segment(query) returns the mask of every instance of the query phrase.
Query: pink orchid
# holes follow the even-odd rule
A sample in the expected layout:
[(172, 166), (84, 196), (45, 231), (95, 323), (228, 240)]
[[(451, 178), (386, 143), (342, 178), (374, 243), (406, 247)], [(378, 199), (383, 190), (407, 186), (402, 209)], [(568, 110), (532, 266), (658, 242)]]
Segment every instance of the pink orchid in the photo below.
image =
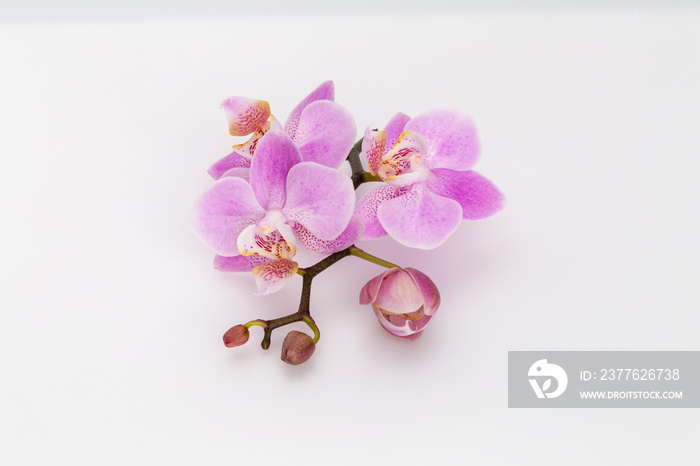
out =
[(471, 120), (461, 112), (450, 110), (436, 110), (419, 115), (413, 118), (401, 113), (394, 116), (383, 131), (367, 128), (363, 142), (363, 152), (371, 173), (378, 176), (387, 184), (369, 191), (358, 203), (356, 213), (363, 221), (365, 229), (362, 239), (376, 239), (388, 234), (405, 246), (427, 249), (432, 249), (442, 244), (457, 228), (462, 219), (482, 219), (495, 213), (503, 207), (505, 198), (495, 185), (483, 176), (471, 170), (479, 157), (479, 144), (475, 127)]
[(296, 252), (297, 240), (311, 252), (324, 254), (345, 248), (351, 244), (362, 234), (363, 223), (353, 215), (355, 196), (351, 179), (337, 170), (312, 162), (304, 162), (299, 148), (286, 133), (277, 130), (267, 132), (259, 141), (250, 167), (249, 182), (239, 176), (227, 175), (214, 182), (196, 202), (192, 211), (192, 225), (201, 240), (216, 252), (215, 268), (226, 271), (253, 271), (260, 295), (278, 291), (298, 270), (298, 264), (292, 260)]
[(360, 293), (360, 304), (371, 304), (375, 314), (381, 325), (389, 332), (397, 336), (413, 340), (417, 339), (438, 309), (440, 302), (440, 295), (437, 288), (430, 278), (418, 270), (411, 268), (391, 268), (369, 281), (362, 289)]
[(251, 136), (247, 142), (233, 146), (233, 152), (215, 163), (208, 171), (211, 176), (217, 180), (226, 175), (232, 175), (246, 178), (254, 155), (261, 139), (268, 131), (283, 130), (299, 149), (303, 162), (314, 162), (336, 169), (342, 164), (355, 141), (357, 130), (352, 116), (347, 109), (334, 102), (334, 86), (332, 81), (326, 81), (314, 90), (293, 109), (283, 128), (272, 114), (268, 102), (244, 97), (231, 97), (223, 101), (221, 105), (225, 112), (229, 125), (229, 133), (234, 136)]

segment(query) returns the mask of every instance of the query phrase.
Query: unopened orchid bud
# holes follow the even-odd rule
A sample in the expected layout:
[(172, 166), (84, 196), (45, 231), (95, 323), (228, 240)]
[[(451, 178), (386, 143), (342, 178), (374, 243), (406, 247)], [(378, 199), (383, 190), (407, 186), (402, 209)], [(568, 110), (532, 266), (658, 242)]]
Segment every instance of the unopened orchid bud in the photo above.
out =
[(421, 272), (412, 268), (391, 268), (369, 281), (362, 289), (360, 295), (360, 304), (371, 304), (377, 318), (383, 327), (393, 335), (412, 340), (418, 338), (437, 310), (440, 303), (439, 291), (431, 279)]
[(239, 324), (229, 329), (223, 336), (223, 340), (226, 347), (233, 347), (240, 346), (244, 344), (248, 341), (249, 337), (249, 330), (243, 325)]
[(296, 331), (290, 331), (283, 341), (281, 359), (285, 362), (292, 365), (296, 365), (304, 363), (311, 357), (315, 350), (315, 344), (310, 336), (302, 332)]

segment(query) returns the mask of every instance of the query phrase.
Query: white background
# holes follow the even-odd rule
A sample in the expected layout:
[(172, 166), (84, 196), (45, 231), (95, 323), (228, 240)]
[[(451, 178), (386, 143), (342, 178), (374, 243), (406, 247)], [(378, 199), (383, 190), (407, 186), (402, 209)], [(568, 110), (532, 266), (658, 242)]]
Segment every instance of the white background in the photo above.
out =
[[(507, 351), (512, 350), (698, 350), (700, 253), (698, 242), (700, 183), (700, 10), (643, 8), (548, 10), (383, 11), (374, 15), (368, 6), (355, 14), (163, 19), (116, 19), (6, 22), (0, 25), (0, 213), (0, 463), (9, 465), (420, 464), (697, 464), (698, 410), (516, 410), (507, 408)], [(357, 304), (360, 287), (382, 269), (355, 258), (345, 259), (315, 280), (311, 308), (323, 334), (316, 352), (306, 365), (291, 368), (278, 360), (283, 331), (276, 331), (270, 351), (260, 350), (258, 328), (244, 348), (226, 349), (220, 337), (229, 326), (255, 318), (272, 318), (296, 310), (301, 279), (274, 296), (254, 297), (252, 275), (219, 273), (211, 268), (212, 253), (197, 241), (188, 224), (191, 205), (210, 182), (205, 170), (236, 142), (228, 134), (220, 100), (235, 94), (266, 99), (282, 120), (301, 98), (325, 79), (335, 79), (337, 101), (351, 110), (361, 131), (401, 110), (412, 115), (438, 107), (457, 107), (471, 115), (480, 130), (483, 152), (476, 169), (494, 181), (509, 198), (505, 210), (486, 221), (466, 222), (439, 250), (405, 250), (388, 239), (360, 244), (365, 250), (431, 275), (443, 295), (441, 309), (421, 339), (414, 343), (392, 338), (380, 328), (369, 308)]]

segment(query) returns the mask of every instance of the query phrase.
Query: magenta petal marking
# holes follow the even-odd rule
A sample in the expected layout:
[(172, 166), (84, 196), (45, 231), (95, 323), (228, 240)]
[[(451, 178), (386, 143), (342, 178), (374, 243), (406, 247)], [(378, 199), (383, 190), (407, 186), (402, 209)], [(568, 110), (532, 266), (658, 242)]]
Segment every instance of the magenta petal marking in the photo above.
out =
[(249, 184), (239, 177), (227, 177), (214, 182), (202, 195), (196, 202), (191, 213), (191, 220), (194, 231), (205, 244), (215, 250), (217, 254), (224, 256), (234, 256), (239, 254), (237, 246), (237, 239), (240, 233), (247, 227), (260, 221), (266, 213), (258, 204)]
[(287, 242), (277, 229), (269, 234), (264, 233), (257, 225), (251, 225), (242, 231), (237, 240), (238, 249), (240, 254), (246, 256), (258, 255), (266, 257), (270, 259), (291, 259), (295, 256), (296, 249)]
[(289, 221), (293, 220), (299, 223), (317, 238), (327, 241), (336, 239), (347, 227), (352, 216), (355, 202), (355, 194), (352, 182), (349, 177), (334, 169), (311, 162), (303, 162), (291, 168), (287, 178), (287, 201), (282, 211)]
[(381, 274), (375, 277), (363, 286), (360, 293), (360, 304), (364, 305), (367, 304), (373, 303), (377, 296), (381, 285), (385, 277), (394, 275), (402, 269), (396, 267), (394, 268), (388, 269)]
[(446, 169), (436, 169), (431, 172), (426, 185), (433, 192), (443, 197), (456, 200), (462, 207), (464, 219), (474, 220), (486, 218), (501, 210), (505, 203), (505, 197), (491, 181), (474, 171), (457, 171)]
[(303, 111), (299, 119), (298, 126), (292, 139), (298, 146), (304, 161), (309, 162), (315, 162), (333, 168), (338, 168), (346, 158), (355, 141), (357, 130), (353, 117), (347, 109), (332, 101), (323, 100), (311, 103)]
[(382, 203), (400, 196), (408, 191), (407, 187), (380, 186), (369, 191), (361, 198), (356, 207), (355, 214), (361, 219), (365, 226), (365, 230), (361, 239), (364, 240), (378, 239), (388, 234), (377, 217), (377, 212), (379, 207)]
[(383, 203), (378, 208), (377, 217), (390, 236), (403, 245), (423, 249), (433, 249), (442, 244), (457, 228), (462, 218), (462, 209), (457, 201), (439, 196), (433, 193), (426, 187), (425, 182), (412, 186), (410, 191), (403, 195)]
[(381, 163), (381, 159), (384, 152), (386, 140), (386, 133), (383, 131), (379, 131), (370, 127), (368, 127), (365, 132), (362, 144), (362, 152), (367, 163), (369, 170), (372, 175), (376, 175)]
[(361, 220), (357, 217), (353, 215), (348, 226), (345, 230), (338, 238), (328, 241), (321, 240), (312, 234), (299, 223), (295, 223), (293, 228), (297, 238), (305, 248), (305, 249), (314, 254), (325, 255), (345, 249), (356, 242), (362, 234), (364, 226)]
[(245, 97), (230, 97), (222, 102), (220, 107), (224, 109), (229, 125), (229, 131), (232, 136), (245, 136), (263, 128), (270, 115), (270, 108), (268, 102)]
[(291, 278), (295, 275), (298, 270), (298, 264), (293, 261), (285, 259), (281, 259), (265, 263), (258, 266), (252, 270), (258, 290), (258, 295), (265, 295), (273, 293), (280, 290), (286, 283)]
[(437, 310), (440, 304), (440, 296), (439, 291), (432, 280), (428, 276), (416, 269), (410, 267), (402, 269), (412, 277), (423, 299), (424, 311), (426, 315), (433, 315)]
[(266, 210), (279, 209), (284, 206), (286, 198), (286, 181), (288, 173), (292, 167), (301, 161), (301, 156), (296, 146), (286, 134), (280, 131), (270, 131), (261, 138), (251, 165), (250, 182), (259, 204)]
[(293, 138), (296, 134), (300, 116), (306, 107), (313, 102), (321, 100), (325, 100), (334, 101), (334, 85), (332, 81), (326, 81), (320, 85), (300, 102), (291, 112), (285, 124), (284, 129), (289, 136)]
[(216, 255), (214, 259), (214, 268), (221, 271), (228, 272), (247, 272), (251, 271), (257, 266), (271, 261), (271, 259), (259, 255), (245, 256), (240, 255), (231, 257)]
[(426, 157), (426, 163), (431, 169), (444, 168), (463, 171), (469, 169), (474, 166), (478, 159), (480, 150), (480, 146), (475, 126), (468, 116), (458, 111), (452, 110), (436, 110), (416, 116), (405, 125), (405, 131), (414, 131), (422, 135), (426, 142), (428, 150)]
[(241, 167), (245, 168), (249, 168), (251, 164), (251, 160), (244, 157), (234, 152), (232, 152), (212, 165), (208, 170), (208, 172), (214, 179), (218, 180), (224, 173), (233, 168)]
[(399, 137), (404, 131), (405, 126), (411, 119), (411, 117), (403, 113), (399, 112), (390, 119), (384, 130), (386, 134), (386, 141), (384, 153), (385, 153), (392, 149), (397, 142)]

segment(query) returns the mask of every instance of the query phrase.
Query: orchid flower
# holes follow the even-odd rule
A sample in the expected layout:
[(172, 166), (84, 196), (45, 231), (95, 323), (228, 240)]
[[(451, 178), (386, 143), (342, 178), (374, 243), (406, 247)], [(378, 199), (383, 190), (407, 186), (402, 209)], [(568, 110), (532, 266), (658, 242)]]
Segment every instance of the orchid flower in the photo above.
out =
[(370, 190), (357, 204), (356, 213), (366, 226), (362, 239), (376, 239), (388, 234), (403, 245), (424, 249), (432, 249), (442, 244), (457, 228), (462, 219), (474, 220), (487, 217), (499, 211), (504, 205), (504, 197), (492, 182), (471, 169), (479, 157), (479, 144), (475, 127), (471, 120), (461, 112), (450, 110), (435, 110), (412, 118), (402, 113), (395, 115), (383, 131), (367, 128), (363, 142), (363, 152), (371, 174), (376, 175), (387, 184)]
[(292, 111), (283, 127), (271, 113), (269, 102), (245, 97), (231, 97), (223, 101), (221, 105), (225, 112), (228, 121), (229, 131), (232, 136), (251, 136), (247, 142), (233, 146), (233, 152), (216, 162), (208, 171), (213, 178), (219, 180), (223, 175), (232, 174), (230, 170), (237, 169), (232, 173), (246, 179), (254, 155), (262, 137), (269, 131), (283, 130), (299, 149), (303, 162), (314, 162), (333, 168), (340, 167), (354, 143), (357, 130), (352, 116), (347, 109), (334, 102), (334, 86), (332, 80), (323, 83), (299, 103)]
[(325, 254), (345, 248), (351, 244), (362, 234), (363, 223), (353, 215), (355, 196), (351, 179), (337, 170), (314, 162), (303, 161), (300, 149), (286, 133), (279, 130), (270, 130), (259, 141), (250, 167), (249, 182), (241, 176), (225, 176), (214, 182), (196, 202), (192, 212), (192, 224), (200, 239), (216, 251), (215, 268), (227, 271), (254, 271), (259, 294), (269, 294), (278, 290), (298, 271), (298, 264), (292, 261), (299, 241), (311, 252)]
[(413, 268), (392, 268), (385, 271), (365, 284), (360, 293), (360, 304), (371, 304), (376, 317), (385, 330), (398, 337), (414, 340), (418, 338), (436, 312), (440, 304), (440, 295), (436, 286), (428, 276)]

